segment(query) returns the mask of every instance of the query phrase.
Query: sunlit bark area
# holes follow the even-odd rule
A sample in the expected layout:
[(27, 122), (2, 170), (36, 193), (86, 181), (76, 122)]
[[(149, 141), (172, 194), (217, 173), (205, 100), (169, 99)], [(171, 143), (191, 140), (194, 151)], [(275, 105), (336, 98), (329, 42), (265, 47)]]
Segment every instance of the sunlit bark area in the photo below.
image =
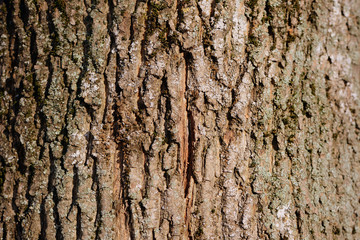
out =
[(93, 0), (76, 1), (54, 0), (0, 0), (0, 238), (5, 239), (255, 239), (360, 239), (360, 2), (356, 0)]

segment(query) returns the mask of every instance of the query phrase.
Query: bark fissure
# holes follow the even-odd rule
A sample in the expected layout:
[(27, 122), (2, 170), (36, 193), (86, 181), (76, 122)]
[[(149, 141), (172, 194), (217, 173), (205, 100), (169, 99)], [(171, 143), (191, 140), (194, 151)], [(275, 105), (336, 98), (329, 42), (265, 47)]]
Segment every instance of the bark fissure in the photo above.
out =
[(0, 51), (0, 235), (2, 239), (243, 239), (323, 239), (327, 238), (358, 239), (359, 211), (358, 191), (359, 147), (359, 85), (358, 76), (359, 40), (358, 12), (353, 2), (341, 0), (333, 2), (252, 0), (203, 1), (185, 0), (170, 1), (156, 0), (119, 1), (5, 0), (1, 2)]
[(1, 217), (1, 222), (3, 222), (2, 238), (4, 240), (8, 239), (7, 238), (7, 225), (5, 221), (4, 220), (4, 212), (2, 212)]
[(46, 201), (46, 197), (43, 197), (40, 206), (40, 225), (41, 229), (40, 230), (40, 234), (38, 240), (46, 240), (46, 231), (48, 226), (47, 217), (47, 213), (45, 207)]
[(12, 206), (13, 210), (15, 213), (15, 218), (14, 218), (16, 226), (15, 239), (18, 240), (23, 239), (24, 230), (23, 228), (21, 219), (19, 219), (20, 210), (16, 203), (17, 199), (17, 195), (19, 183), (18, 181), (15, 181), (13, 197), (12, 202)]
[[(78, 240), (82, 239), (83, 234), (82, 231), (82, 223), (81, 225), (82, 219), (82, 214), (81, 209), (79, 205), (76, 206), (77, 208), (76, 225), (76, 239)], [(98, 239), (97, 237), (96, 239)]]
[(59, 239), (64, 239), (62, 231), (63, 228), (58, 208), (58, 205), (60, 201), (58, 194), (58, 192), (56, 188), (57, 184), (55, 183), (56, 177), (57, 168), (56, 164), (56, 160), (52, 154), (51, 149), (49, 149), (50, 167), (50, 173), (48, 177), (48, 193), (52, 198), (53, 204), (54, 202), (53, 213), (54, 221), (56, 225), (55, 224), (56, 232), (56, 238)]
[(184, 162), (184, 171), (183, 175), (185, 179), (184, 180), (184, 188), (185, 198), (188, 198), (189, 191), (191, 179), (193, 179), (193, 169), (194, 155), (193, 157), (194, 151), (195, 131), (194, 121), (191, 110), (187, 110), (187, 124), (188, 130), (187, 128), (188, 135), (188, 139), (187, 146), (188, 150), (187, 151), (188, 155), (185, 157), (187, 158)]
[(99, 239), (100, 233), (101, 233), (102, 217), (102, 198), (100, 190), (100, 182), (98, 172), (98, 160), (96, 157), (92, 156), (93, 162), (93, 173), (92, 177), (93, 181), (92, 189), (96, 192), (96, 211), (95, 228), (96, 228), (95, 235), (95, 239)]

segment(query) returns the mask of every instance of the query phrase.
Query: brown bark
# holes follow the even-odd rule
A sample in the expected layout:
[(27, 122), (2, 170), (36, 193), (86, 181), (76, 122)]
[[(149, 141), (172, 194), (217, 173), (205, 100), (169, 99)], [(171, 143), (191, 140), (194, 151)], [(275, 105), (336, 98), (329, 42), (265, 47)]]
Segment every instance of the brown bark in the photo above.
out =
[(297, 0), (287, 1), (265, 0), (169, 0), (125, 1), (3, 0), (1, 4), (0, 47), (0, 234), (2, 239), (360, 239), (360, 180), (360, 100), (359, 57), (360, 21), (359, 2), (348, 0), (325, 1)]

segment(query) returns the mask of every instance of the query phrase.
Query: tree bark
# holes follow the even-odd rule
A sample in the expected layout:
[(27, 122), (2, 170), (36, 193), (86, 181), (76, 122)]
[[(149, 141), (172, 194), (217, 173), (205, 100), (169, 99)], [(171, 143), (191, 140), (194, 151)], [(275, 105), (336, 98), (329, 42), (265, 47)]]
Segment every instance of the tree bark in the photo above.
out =
[(359, 50), (360, 28), (360, 3), (356, 0), (315, 1), (311, 0), (139, 0), (135, 1), (97, 0), (72, 1), (58, 0), (2, 0), (1, 4), (0, 48), (0, 237), (6, 239), (360, 239), (360, 54)]

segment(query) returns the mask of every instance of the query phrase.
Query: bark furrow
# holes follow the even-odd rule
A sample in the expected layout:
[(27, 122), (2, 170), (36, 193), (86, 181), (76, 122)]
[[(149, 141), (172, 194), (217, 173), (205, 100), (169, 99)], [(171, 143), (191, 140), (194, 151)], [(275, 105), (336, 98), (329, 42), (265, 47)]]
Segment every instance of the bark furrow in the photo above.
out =
[(360, 111), (359, 51), (360, 17), (358, 0), (321, 1), (303, 0), (199, 0), (93, 1), (5, 0), (0, 2), (0, 100), (0, 235), (2, 239), (359, 239)]

